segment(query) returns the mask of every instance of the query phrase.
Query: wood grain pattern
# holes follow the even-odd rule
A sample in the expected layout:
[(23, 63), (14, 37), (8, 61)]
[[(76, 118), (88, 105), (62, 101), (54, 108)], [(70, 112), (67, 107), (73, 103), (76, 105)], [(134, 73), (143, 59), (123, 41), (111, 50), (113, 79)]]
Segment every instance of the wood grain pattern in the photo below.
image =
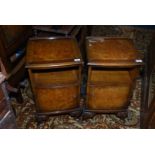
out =
[(62, 62), (60, 61), (74, 62), (74, 59), (81, 59), (80, 51), (79, 50), (78, 45), (75, 39), (73, 39), (62, 37), (55, 38), (57, 37), (53, 38), (31, 39), (28, 44), (27, 51), (27, 63), (39, 63), (44, 62), (42, 63), (51, 62)]
[(108, 65), (113, 66), (113, 67), (117, 65), (118, 66), (122, 64), (123, 65), (127, 65), (127, 64), (131, 65), (140, 64), (139, 62), (136, 62), (136, 60), (142, 60), (142, 56), (140, 54), (134, 47), (132, 40), (125, 38), (113, 38), (95, 37), (89, 37), (87, 38), (87, 42), (86, 44), (88, 61), (90, 65), (95, 65), (95, 63), (102, 65), (102, 62), (104, 66)]
[(40, 71), (35, 71), (33, 72), (34, 80), (37, 86), (46, 85), (61, 85), (59, 84), (77, 83), (78, 79), (78, 71), (77, 69), (64, 70), (60, 69), (62, 70), (46, 70), (42, 71), (38, 72)]
[(108, 85), (106, 86), (94, 86), (96, 87), (89, 86), (89, 90), (88, 107), (89, 109), (98, 110), (102, 109), (107, 110), (112, 110), (125, 109), (127, 107), (128, 103), (128, 98), (130, 91), (130, 85), (126, 85), (112, 86)]
[(78, 87), (70, 86), (72, 87), (63, 87), (48, 89), (38, 89), (36, 90), (37, 94), (38, 102), (39, 111), (42, 112), (60, 111), (70, 109), (77, 108), (78, 106), (78, 96), (77, 98), (78, 91)]
[(126, 38), (115, 38), (93, 37), (88, 37), (86, 46), (87, 51), (88, 63), (88, 71), (87, 92), (86, 107), (85, 112), (101, 113), (102, 112), (107, 113), (111, 113), (125, 111), (130, 103), (130, 99), (131, 97), (135, 79), (140, 75), (137, 68), (143, 64), (143, 61), (137, 50), (135, 48), (132, 41)]
[(115, 84), (125, 83), (130, 84), (132, 82), (130, 78), (129, 72), (125, 70), (124, 71), (122, 70), (102, 70), (104, 69), (97, 70), (93, 69), (95, 70), (92, 70), (92, 75), (90, 81), (91, 83), (100, 82), (101, 85), (102, 82), (112, 84), (110, 83)]
[[(38, 118), (43, 118), (41, 117), (56, 114), (70, 113), (80, 111), (77, 113), (81, 113), (80, 100), (81, 73), (82, 61), (79, 48), (78, 49), (77, 43), (74, 38), (66, 37), (58, 37), (54, 38), (37, 38), (29, 40), (27, 51), (27, 67), (29, 71), (29, 74), (31, 82), (32, 88), (36, 103), (37, 115)], [(79, 61), (75, 61), (76, 58)]]

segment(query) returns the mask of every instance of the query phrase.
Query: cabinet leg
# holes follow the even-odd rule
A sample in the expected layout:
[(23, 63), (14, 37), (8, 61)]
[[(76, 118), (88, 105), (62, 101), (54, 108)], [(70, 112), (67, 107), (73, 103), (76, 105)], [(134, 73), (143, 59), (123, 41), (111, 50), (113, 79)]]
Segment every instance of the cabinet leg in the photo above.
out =
[(80, 110), (76, 111), (75, 111), (68, 113), (73, 117), (80, 117), (82, 113), (82, 111)]
[(36, 120), (38, 125), (47, 120), (48, 117), (44, 115), (36, 115)]
[(94, 117), (95, 113), (93, 112), (84, 111), (84, 112), (82, 116), (83, 119), (88, 119)]
[(10, 96), (14, 96), (16, 98), (17, 102), (21, 104), (22, 102), (23, 104), (23, 99), (22, 94), (20, 88), (21, 87), (16, 88), (7, 83), (6, 86), (7, 91), (8, 91)]
[(22, 94), (20, 89), (19, 88), (15, 96), (18, 103), (23, 103), (23, 99)]
[(115, 115), (118, 117), (122, 119), (124, 119), (128, 117), (128, 111), (122, 111), (124, 112), (119, 112)]

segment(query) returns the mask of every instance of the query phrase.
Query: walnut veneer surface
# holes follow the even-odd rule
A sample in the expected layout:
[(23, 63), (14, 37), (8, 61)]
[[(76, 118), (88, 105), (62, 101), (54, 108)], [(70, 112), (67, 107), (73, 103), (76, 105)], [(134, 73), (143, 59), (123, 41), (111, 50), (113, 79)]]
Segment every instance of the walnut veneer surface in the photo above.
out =
[(105, 70), (92, 70), (91, 79), (90, 78), (91, 83), (95, 83), (100, 82), (101, 85), (101, 82), (108, 83), (117, 84), (122, 83), (126, 83), (130, 84), (131, 82), (130, 76), (128, 71), (112, 70), (113, 71), (109, 70), (111, 71)]
[[(56, 37), (52, 38), (34, 38), (29, 40), (27, 48), (27, 67), (29, 71), (30, 78), (33, 91), (36, 103), (38, 118), (44, 115), (72, 112), (76, 111), (81, 112), (80, 107), (80, 96), (81, 74), (81, 69), (82, 61), (79, 48), (75, 39), (68, 37)], [(56, 65), (56, 70), (55, 68)]]
[(87, 40), (87, 45), (86, 43), (87, 50), (88, 64), (97, 63), (97, 64), (102, 63), (103, 63), (104, 67), (106, 65), (111, 65), (113, 64), (114, 66), (119, 65), (126, 65), (127, 63), (130, 64), (137, 64), (139, 63), (135, 61), (137, 60), (141, 60), (141, 56), (139, 52), (134, 48), (134, 45), (131, 39), (125, 38), (112, 38), (94, 37), (88, 37)]
[(68, 61), (74, 62), (74, 59), (81, 58), (80, 52), (78, 46), (78, 45), (76, 42), (76, 40), (67, 38), (50, 38), (47, 40), (43, 38), (44, 39), (31, 39), (28, 44), (27, 51), (27, 63), (38, 63), (45, 62), (43, 63), (50, 62), (58, 62), (65, 61), (70, 62)]
[(125, 111), (130, 103), (130, 99), (134, 85), (135, 78), (139, 75), (137, 67), (141, 65), (143, 61), (138, 51), (134, 47), (132, 40), (125, 38), (115, 38), (93, 37), (88, 37), (86, 47), (87, 47), (88, 69), (87, 93), (86, 111), (95, 112), (114, 112)]

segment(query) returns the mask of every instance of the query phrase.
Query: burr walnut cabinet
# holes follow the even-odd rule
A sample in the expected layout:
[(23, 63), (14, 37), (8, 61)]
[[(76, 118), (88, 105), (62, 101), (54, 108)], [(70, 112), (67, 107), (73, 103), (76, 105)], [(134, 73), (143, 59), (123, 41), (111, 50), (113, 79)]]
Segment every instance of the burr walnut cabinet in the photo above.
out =
[(46, 118), (47, 115), (56, 114), (69, 113), (72, 115), (80, 115), (82, 111), (80, 104), (80, 94), (81, 78), (81, 74), (82, 64), (83, 64), (79, 49), (76, 40), (70, 37), (52, 37), (48, 38), (31, 38), (28, 43), (27, 50), (27, 56), (26, 58), (27, 64), (26, 66), (28, 69), (33, 92), (35, 99), (37, 112), (37, 116), (38, 120)]
[(134, 87), (135, 83), (135, 79), (139, 76), (139, 68), (143, 63), (142, 57), (138, 51), (134, 47), (133, 43), (130, 39), (124, 38), (114, 38), (92, 37), (88, 37), (86, 40), (87, 59), (88, 70), (87, 93), (85, 109), (85, 116), (89, 115), (92, 116), (96, 113), (104, 112), (109, 113), (116, 113), (120, 116), (126, 116), (128, 106), (130, 102), (130, 98), (132, 95), (132, 91)]

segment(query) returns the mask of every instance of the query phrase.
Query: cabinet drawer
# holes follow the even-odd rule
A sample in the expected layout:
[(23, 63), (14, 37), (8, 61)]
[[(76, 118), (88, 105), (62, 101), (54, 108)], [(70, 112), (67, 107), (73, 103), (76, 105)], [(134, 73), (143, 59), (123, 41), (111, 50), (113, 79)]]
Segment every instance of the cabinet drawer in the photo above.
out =
[(79, 86), (70, 86), (66, 87), (58, 87), (47, 89), (49, 88), (39, 89), (41, 88), (36, 89), (36, 93), (37, 101), (38, 105), (37, 105), (39, 112), (48, 112), (57, 111), (66, 110), (78, 107), (79, 101), (78, 102), (79, 92)]
[(90, 83), (113, 83), (111, 84), (119, 83), (117, 84), (125, 83), (130, 84), (132, 82), (130, 76), (129, 71), (127, 70), (116, 69), (118, 70), (114, 69), (116, 70), (112, 69), (95, 69), (93, 70), (92, 70), (91, 74)]
[(74, 69), (73, 68), (69, 69), (58, 69), (56, 70), (52, 69), (36, 71), (35, 70), (31, 73), (33, 73), (33, 77), (35, 84), (36, 87), (43, 87), (55, 85), (59, 85), (64, 84), (64, 85), (70, 83), (77, 83), (79, 79), (77, 78), (79, 78), (78, 73), (78, 68)]
[(108, 86), (89, 86), (88, 88), (88, 92), (87, 105), (89, 109), (96, 110), (118, 110), (124, 108), (128, 106), (128, 101), (130, 93), (131, 87), (130, 85), (124, 85), (110, 86), (106, 85)]

